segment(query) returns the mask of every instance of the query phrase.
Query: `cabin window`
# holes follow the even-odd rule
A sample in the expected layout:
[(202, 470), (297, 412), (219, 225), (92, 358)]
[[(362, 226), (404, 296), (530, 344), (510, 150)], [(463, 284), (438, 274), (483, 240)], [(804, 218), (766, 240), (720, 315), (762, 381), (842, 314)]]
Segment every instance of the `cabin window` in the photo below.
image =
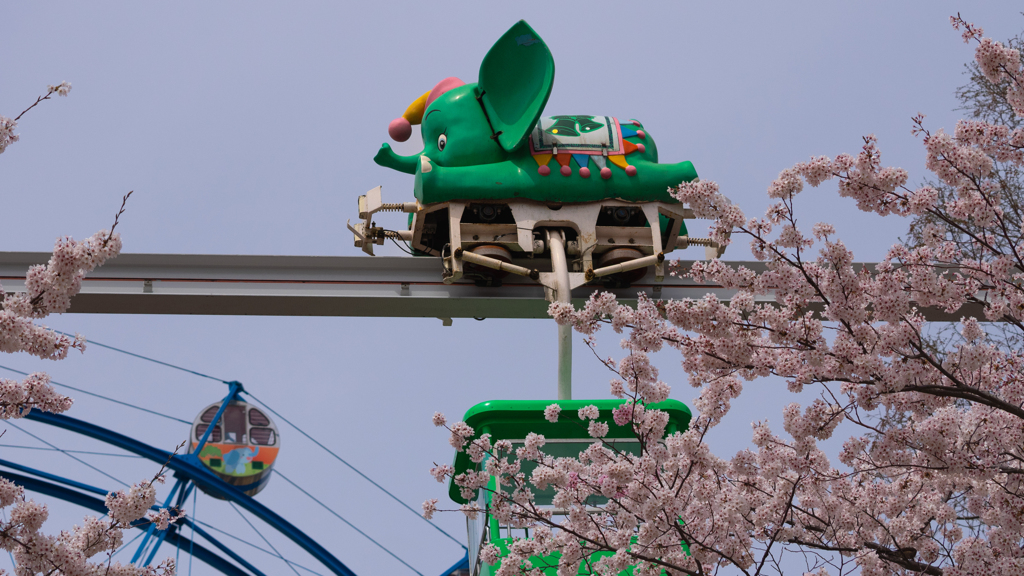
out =
[(260, 411), (254, 408), (250, 408), (249, 413), (249, 424), (255, 426), (269, 426), (270, 422), (266, 415), (265, 415)]
[[(221, 426), (216, 426), (211, 433), (208, 442), (220, 442), (221, 438)], [(196, 427), (196, 441), (200, 441), (210, 426), (207, 424), (201, 424)]]
[(220, 405), (214, 405), (209, 408), (203, 413), (201, 417), (201, 421), (205, 423), (211, 423), (219, 408)]
[(237, 444), (246, 444), (246, 438), (245, 406), (237, 405), (229, 405), (225, 410), (221, 418), (225, 429), (225, 442)]
[(257, 428), (255, 427), (250, 429), (250, 436), (254, 444), (266, 446), (273, 445), (275, 442), (275, 435), (274, 430), (267, 428)]

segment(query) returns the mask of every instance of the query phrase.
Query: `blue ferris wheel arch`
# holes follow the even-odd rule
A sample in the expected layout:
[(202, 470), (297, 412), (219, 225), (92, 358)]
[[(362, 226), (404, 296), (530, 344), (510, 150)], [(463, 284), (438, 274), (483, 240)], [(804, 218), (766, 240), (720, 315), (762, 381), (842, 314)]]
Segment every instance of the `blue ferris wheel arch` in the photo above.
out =
[[(55, 482), (50, 482), (34, 477), (5, 471), (0, 471), (0, 476), (14, 482), (32, 492), (57, 498), (83, 507), (99, 513), (106, 513), (107, 509), (103, 499), (86, 495), (81, 492), (62, 486)], [(229, 576), (248, 576), (248, 574), (223, 559), (211, 550), (181, 534), (178, 530), (171, 530), (166, 538), (169, 543), (190, 550), (194, 557)], [(240, 558), (234, 558), (256, 574), (263, 574)], [(185, 521), (187, 525), (196, 528), (196, 532), (203, 535), (206, 531), (194, 526), (190, 519)], [(148, 530), (148, 523), (138, 522), (134, 526), (142, 530)], [(220, 544), (218, 548), (230, 556), (234, 554)], [(11, 463), (1, 462), (5, 466), (11, 467)], [(99, 489), (92, 489), (97, 493), (104, 493)], [(39, 472), (28, 469), (34, 473)]]
[[(354, 572), (309, 536), (276, 513), (246, 494), (237, 487), (230, 485), (208, 471), (197, 457), (191, 454), (179, 455), (149, 445), (103, 427), (63, 415), (46, 413), (33, 410), (26, 415), (25, 419), (47, 424), (107, 443), (167, 467), (180, 482), (190, 482), (204, 491), (237, 504), (262, 520), (305, 550), (337, 576), (355, 576)], [(102, 501), (48, 481), (5, 472), (0, 474), (22, 484), (31, 491), (43, 493), (105, 513), (106, 508)], [(180, 535), (176, 527), (156, 534), (157, 546), (166, 539), (195, 547), (195, 557), (223, 573), (232, 576), (246, 574), (210, 551)], [(190, 520), (186, 520), (192, 528), (223, 552), (257, 575), (263, 574), (228, 548), (214, 539)], [(24, 471), (74, 487), (105, 494), (105, 491), (71, 480), (18, 466)], [(10, 463), (3, 464), (11, 468)]]

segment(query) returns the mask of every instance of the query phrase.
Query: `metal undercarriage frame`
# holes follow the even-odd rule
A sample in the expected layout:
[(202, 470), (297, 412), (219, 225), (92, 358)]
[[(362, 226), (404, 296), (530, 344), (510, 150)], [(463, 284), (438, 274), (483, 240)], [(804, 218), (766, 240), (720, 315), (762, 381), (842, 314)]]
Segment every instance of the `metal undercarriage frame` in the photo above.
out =
[[(707, 259), (719, 257), (725, 250), (708, 239), (679, 236), (683, 221), (694, 218), (692, 211), (680, 204), (661, 202), (630, 202), (613, 199), (589, 202), (561, 204), (512, 199), (488, 201), (453, 201), (422, 206), (417, 203), (382, 204), (379, 187), (360, 197), (360, 216), (364, 221), (348, 228), (355, 234), (355, 245), (373, 255), (373, 244), (382, 245), (387, 238), (406, 240), (420, 254), (442, 257), (444, 265), (443, 281), (452, 284), (467, 275), (465, 263), (529, 277), (548, 287), (554, 284), (543, 266), (529, 267), (512, 264), (512, 259), (553, 258), (548, 235), (551, 230), (561, 230), (565, 238), (565, 253), (569, 270), (569, 289), (576, 288), (603, 276), (654, 265), (656, 281), (664, 279), (664, 254), (693, 245), (704, 246)], [(392, 231), (376, 226), (372, 219), (377, 212), (390, 210), (413, 213), (410, 230)], [(636, 262), (605, 266), (595, 265), (604, 254), (627, 247), (637, 255)], [(495, 258), (482, 248), (495, 248), (508, 254), (508, 258)], [(663, 216), (669, 224), (663, 232), (660, 222)], [(630, 214), (617, 220), (609, 214)]]
[[(363, 222), (348, 226), (355, 236), (355, 245), (372, 256), (374, 244), (381, 245), (387, 239), (407, 241), (419, 254), (441, 256), (443, 264), (442, 280), (447, 285), (464, 278), (493, 285), (509, 273), (527, 277), (544, 286), (546, 301), (571, 303), (571, 290), (602, 277), (629, 279), (627, 273), (654, 266), (656, 282), (663, 282), (665, 254), (692, 245), (702, 245), (709, 259), (720, 256), (725, 250), (709, 239), (690, 238), (679, 234), (685, 220), (693, 218), (693, 212), (680, 204), (661, 202), (629, 202), (615, 199), (577, 203), (547, 203), (522, 199), (451, 201), (424, 206), (418, 203), (383, 204), (380, 190), (379, 186), (359, 198), (359, 215)], [(558, 399), (571, 399), (572, 325), (561, 323), (558, 327)], [(377, 226), (372, 217), (379, 211), (399, 211), (413, 214), (408, 230), (394, 231)], [(513, 263), (513, 257), (523, 264), (537, 258), (543, 264), (546, 256), (550, 267), (539, 265), (550, 272)]]

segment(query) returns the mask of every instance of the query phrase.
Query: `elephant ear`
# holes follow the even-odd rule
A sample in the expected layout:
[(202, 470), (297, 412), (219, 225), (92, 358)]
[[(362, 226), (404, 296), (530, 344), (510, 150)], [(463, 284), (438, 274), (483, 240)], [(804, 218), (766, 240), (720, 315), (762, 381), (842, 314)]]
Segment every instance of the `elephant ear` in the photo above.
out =
[(481, 65), (478, 85), (481, 103), (488, 117), (499, 144), (506, 152), (512, 152), (524, 143), (536, 124), (545, 106), (553, 86), (554, 72), (554, 60), (547, 46), (527, 23), (521, 20), (506, 32), (494, 45), (486, 55)]

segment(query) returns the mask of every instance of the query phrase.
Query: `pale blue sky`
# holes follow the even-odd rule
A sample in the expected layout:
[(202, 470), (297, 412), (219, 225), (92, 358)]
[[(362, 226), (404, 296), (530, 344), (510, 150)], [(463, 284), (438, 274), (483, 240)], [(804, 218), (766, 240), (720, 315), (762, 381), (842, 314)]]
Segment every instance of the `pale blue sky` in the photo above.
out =
[[(656, 137), (663, 162), (693, 161), (702, 179), (712, 179), (751, 216), (769, 204), (764, 191), (779, 171), (810, 156), (858, 151), (861, 135), (877, 134), (885, 163), (909, 169), (915, 183), (923, 176), (923, 150), (910, 131), (912, 115), (925, 112), (929, 128), (952, 127), (958, 117), (952, 95), (973, 52), (947, 24), (957, 10), (1000, 40), (1024, 28), (1017, 2), (841, 2), (837, 3), (530, 2), (314, 3), (6, 3), (0, 7), (5, 47), (0, 53), (0, 115), (15, 116), (50, 84), (66, 80), (75, 86), (70, 97), (43, 103), (22, 119), (21, 140), (0, 157), (0, 250), (47, 251), (59, 234), (83, 237), (107, 226), (124, 192), (136, 190), (120, 228), (126, 252), (357, 255), (343, 222), (356, 216), (356, 196), (382, 184), (386, 201), (411, 200), (411, 177), (378, 167), (371, 162), (392, 120), (416, 97), (448, 75), (475, 82), (480, 60), (494, 41), (517, 20), (524, 17), (551, 47), (557, 71), (548, 113), (591, 113), (640, 118)], [(452, 449), (428, 421), (435, 409), (455, 418), (476, 402), (497, 398), (551, 398), (555, 392), (555, 327), (549, 321), (458, 321), (446, 328), (437, 320), (319, 318), (66, 316), (49, 320), (53, 326), (230, 379), (236, 379), (416, 507), (426, 498), (445, 496), (426, 472), (432, 461), (450, 461)], [(280, 469), (429, 575), (438, 573), (462, 555), (458, 548), (336, 463), (328, 462), (285, 427)], [(94, 348), (57, 365), (21, 356), (0, 358), (0, 363), (25, 370), (47, 369), (58, 380), (191, 419), (225, 392), (219, 385)], [(359, 574), (408, 572), (340, 522), (310, 507), (291, 487), (275, 480), (259, 498), (310, 532)], [(798, 209), (805, 222), (831, 221), (861, 260), (877, 260), (904, 229), (906, 222), (869, 217), (825, 187), (804, 193)], [(751, 419), (780, 420), (779, 408), (793, 399), (777, 382), (754, 383), (712, 443), (724, 456), (747, 444)], [(80, 397), (71, 416), (109, 422), (110, 427), (169, 449), (185, 436), (184, 429)], [(575, 397), (608, 397), (607, 374), (581, 345), (576, 347)], [(110, 481), (68, 460), (0, 447), (0, 455), (107, 487)], [(197, 518), (235, 529), (249, 541), (260, 541), (226, 506), (201, 497)], [(93, 457), (122, 479), (135, 482), (151, 472), (152, 465), (121, 459)], [(694, 396), (672, 355), (664, 354), (660, 364), (676, 398), (688, 403)], [(66, 447), (94, 449), (96, 445), (29, 424), (28, 428)], [(55, 502), (52, 531), (81, 519), (81, 510)], [(286, 556), (322, 572), (315, 562), (275, 536)], [(441, 515), (440, 524), (462, 537), (461, 516)], [(33, 444), (22, 432), (9, 428), (1, 443)], [(260, 562), (273, 575), (287, 570), (278, 560)], [(603, 353), (617, 355), (615, 335), (605, 336)], [(726, 259), (749, 259), (744, 246), (733, 246)], [(198, 563), (193, 574), (211, 573)]]

